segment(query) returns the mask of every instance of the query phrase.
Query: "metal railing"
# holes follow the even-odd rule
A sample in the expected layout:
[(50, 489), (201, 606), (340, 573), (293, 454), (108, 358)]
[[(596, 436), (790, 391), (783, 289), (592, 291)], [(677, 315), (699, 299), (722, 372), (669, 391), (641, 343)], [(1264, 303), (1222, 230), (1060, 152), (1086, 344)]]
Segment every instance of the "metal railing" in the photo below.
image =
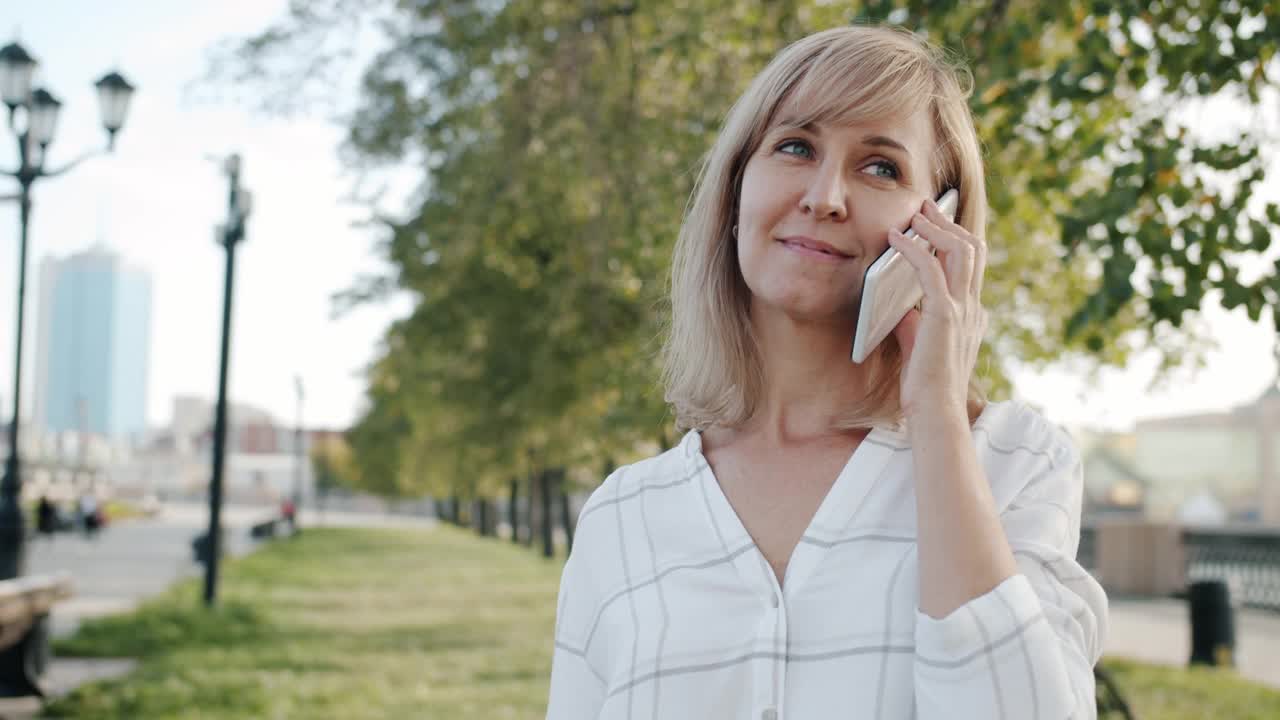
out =
[(1092, 571), (1097, 570), (1096, 557), (1096, 531), (1094, 527), (1089, 525), (1085, 525), (1081, 527), (1079, 544), (1077, 554), (1077, 562), (1087, 570)]
[(1280, 530), (1272, 528), (1207, 528), (1199, 527), (1183, 530), (1182, 540), (1187, 556), (1187, 583), (1203, 580), (1222, 580), (1227, 582), (1233, 599), (1245, 606), (1280, 612)]
[[(1233, 601), (1248, 607), (1280, 612), (1280, 528), (1264, 528), (1241, 526), (1213, 527), (1200, 526), (1184, 528), (1181, 533), (1181, 541), (1186, 557), (1186, 583), (1204, 580), (1223, 580), (1228, 583)], [(1095, 527), (1086, 524), (1081, 529), (1077, 560), (1086, 570), (1097, 570), (1097, 532)]]

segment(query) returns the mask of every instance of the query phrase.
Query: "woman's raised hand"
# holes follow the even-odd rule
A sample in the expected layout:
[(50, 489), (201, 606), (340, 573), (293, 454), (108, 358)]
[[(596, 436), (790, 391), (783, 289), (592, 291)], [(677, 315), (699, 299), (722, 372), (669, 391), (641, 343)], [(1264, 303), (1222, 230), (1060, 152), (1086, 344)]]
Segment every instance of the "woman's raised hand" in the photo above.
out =
[(924, 291), (921, 310), (911, 309), (893, 331), (904, 353), (900, 398), (906, 417), (958, 412), (967, 417), (967, 398), (968, 386), (987, 327), (987, 314), (981, 303), (981, 292), (987, 257), (986, 242), (944, 216), (932, 200), (926, 200), (920, 212), (912, 217), (911, 227), (937, 251), (936, 256), (909, 240), (898, 230), (890, 230), (889, 242), (915, 269)]

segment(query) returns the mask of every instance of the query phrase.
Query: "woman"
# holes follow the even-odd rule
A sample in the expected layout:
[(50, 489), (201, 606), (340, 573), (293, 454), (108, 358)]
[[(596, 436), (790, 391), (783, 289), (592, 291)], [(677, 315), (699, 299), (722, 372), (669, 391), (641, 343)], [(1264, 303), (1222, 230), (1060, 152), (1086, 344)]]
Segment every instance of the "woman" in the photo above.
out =
[[(1076, 563), (1082, 486), (1081, 462), (1067, 435), (1021, 403), (986, 403), (973, 378), (986, 320), (980, 301), (986, 259), (984, 183), (979, 147), (958, 72), (932, 47), (903, 30), (848, 26), (816, 34), (783, 50), (734, 105), (706, 162), (676, 246), (672, 280), (672, 322), (665, 352), (667, 397), (687, 434), (675, 449), (613, 472), (584, 505), (560, 590), (548, 717), (554, 720), (597, 718), (824, 720), (828, 718), (1080, 718), (1096, 716), (1092, 670), (1105, 636), (1107, 600), (1099, 585)], [(863, 365), (848, 359), (864, 271), (890, 245), (903, 253), (918, 275), (925, 296)], [(930, 202), (947, 187), (959, 188), (961, 206), (953, 223)], [(937, 256), (901, 238), (908, 226), (929, 242)]]

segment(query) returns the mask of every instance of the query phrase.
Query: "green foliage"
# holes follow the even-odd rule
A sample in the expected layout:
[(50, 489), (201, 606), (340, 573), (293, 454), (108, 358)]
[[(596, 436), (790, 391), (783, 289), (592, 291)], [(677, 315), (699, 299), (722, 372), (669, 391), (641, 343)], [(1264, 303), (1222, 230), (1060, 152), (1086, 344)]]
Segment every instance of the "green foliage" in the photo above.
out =
[(669, 432), (655, 361), (671, 247), (700, 162), (725, 112), (750, 79), (783, 45), (814, 31), (850, 22), (902, 24), (953, 50), (973, 71), (972, 107), (986, 154), (991, 220), (986, 304), (991, 312), (990, 339), (979, 365), (999, 398), (1007, 389), (1001, 358), (1041, 364), (1072, 354), (1090, 358), (1094, 369), (1124, 363), (1133, 349), (1156, 348), (1165, 358), (1161, 370), (1203, 361), (1204, 337), (1186, 319), (1218, 295), (1228, 308), (1244, 306), (1255, 321), (1280, 302), (1280, 272), (1242, 283), (1240, 264), (1268, 248), (1280, 208), (1257, 203), (1264, 136), (1247, 127), (1228, 144), (1208, 143), (1173, 120), (1175, 108), (1223, 94), (1251, 109), (1276, 90), (1280, 15), (1267, 0), (1200, 0), (1196, 6), (1174, 2), (819, 2), (815, 0), (546, 0), (538, 2), (328, 0), (295, 4), (278, 26), (242, 42), (218, 64), (236, 81), (264, 80), (274, 109), (309, 92), (290, 81), (299, 65), (332, 69), (333, 46), (353, 25), (377, 19), (386, 43), (363, 69), (362, 94), (349, 119), (348, 153), (363, 167), (419, 159), (422, 188), (403, 218), (384, 222), (392, 275), (358, 283), (348, 301), (374, 301), (391, 290), (412, 292), (416, 310), (389, 330), (383, 356), (370, 371), (369, 408), (351, 436), (363, 486), (385, 493), (497, 494), (506, 478), (521, 471), (526, 454), (589, 472), (605, 457), (630, 458), (640, 441), (663, 441)]
[(358, 489), (362, 484), (356, 473), (360, 470), (352, 462), (350, 446), (345, 437), (336, 435), (319, 437), (311, 449), (310, 455), (317, 494), (323, 496), (338, 488)]

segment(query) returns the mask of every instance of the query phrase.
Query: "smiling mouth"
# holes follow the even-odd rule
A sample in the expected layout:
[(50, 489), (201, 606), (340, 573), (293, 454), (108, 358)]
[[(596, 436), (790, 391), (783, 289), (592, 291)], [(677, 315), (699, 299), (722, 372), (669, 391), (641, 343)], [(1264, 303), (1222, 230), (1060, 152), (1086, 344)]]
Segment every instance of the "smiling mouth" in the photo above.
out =
[(851, 256), (828, 251), (823, 249), (810, 247), (796, 243), (789, 242), (784, 240), (778, 240), (783, 246), (790, 250), (803, 254), (834, 261), (839, 261), (851, 259)]

